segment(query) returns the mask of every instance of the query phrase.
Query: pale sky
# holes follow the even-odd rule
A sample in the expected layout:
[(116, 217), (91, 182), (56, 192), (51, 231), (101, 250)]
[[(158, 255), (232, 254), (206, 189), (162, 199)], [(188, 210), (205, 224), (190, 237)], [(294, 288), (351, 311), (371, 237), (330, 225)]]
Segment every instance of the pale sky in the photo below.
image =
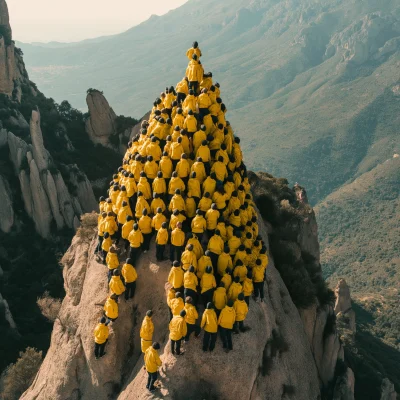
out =
[(13, 39), (25, 42), (45, 42), (54, 41), (69, 42), (122, 32), (147, 19), (153, 14), (161, 15), (184, 4), (188, 0), (52, 0), (7, 0), (9, 10), (11, 26), (13, 31)]

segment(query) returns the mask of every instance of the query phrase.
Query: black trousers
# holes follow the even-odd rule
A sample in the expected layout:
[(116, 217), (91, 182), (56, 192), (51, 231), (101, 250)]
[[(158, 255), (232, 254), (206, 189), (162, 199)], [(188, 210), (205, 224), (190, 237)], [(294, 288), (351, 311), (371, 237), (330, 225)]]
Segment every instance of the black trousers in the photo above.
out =
[(234, 349), (233, 348), (232, 341), (232, 330), (230, 329), (224, 328), (220, 326), (219, 329), (221, 339), (223, 343), (223, 348), (227, 348), (230, 350)]
[(108, 283), (109, 283), (113, 275), (113, 273), (115, 269), (108, 269)]
[(184, 297), (185, 301), (188, 296), (190, 296), (193, 300), (193, 304), (196, 305), (197, 301), (197, 292), (192, 289), (186, 288), (184, 290)]
[(203, 351), (208, 351), (206, 350), (212, 351), (214, 350), (216, 341), (217, 339), (217, 333), (211, 333), (206, 331), (204, 332), (203, 343)]
[(101, 251), (101, 248), (103, 240), (103, 236), (100, 236), (99, 234), (98, 239), (98, 243), (96, 247), (94, 254), (95, 252), (95, 254)]
[(249, 302), (250, 296), (245, 296), (245, 301), (249, 308)]
[(177, 102), (179, 106), (185, 99), (186, 97), (186, 95), (187, 94), (178, 92), (177, 95)]
[[(198, 86), (199, 86), (199, 82), (197, 81), (189, 81), (189, 89), (190, 89), (194, 90), (195, 94), (197, 94)], [(196, 110), (192, 110), (193, 112)]]
[[(170, 260), (173, 261), (177, 260), (180, 261), (183, 250), (183, 246), (175, 246), (171, 244), (170, 247)], [(177, 256), (176, 257), (176, 258), (173, 257)]]
[(158, 373), (157, 371), (152, 373), (148, 372), (148, 379), (146, 387), (147, 389), (152, 390), (154, 389), (154, 385), (158, 377)]
[(236, 321), (234, 324), (234, 329), (236, 333), (238, 333), (240, 329), (241, 332), (245, 332), (244, 323), (244, 321)]
[(211, 252), (210, 251), (210, 256), (212, 264), (214, 271), (217, 271), (217, 267), (219, 255), (215, 253)]
[(140, 247), (130, 247), (129, 259), (130, 257), (133, 261), (134, 265), (136, 265), (136, 262), (140, 253)]
[(214, 289), (210, 289), (200, 295), (202, 296), (202, 298), (203, 304), (206, 309), (207, 303), (212, 302), (213, 298)]
[(253, 283), (254, 289), (254, 294), (255, 298), (258, 298), (260, 296), (261, 299), (264, 299), (264, 282), (255, 282)]
[(162, 261), (164, 258), (164, 254), (166, 245), (162, 245), (156, 244), (156, 258), (158, 261)]
[(172, 354), (176, 354), (179, 355), (180, 353), (181, 343), (181, 339), (179, 340), (171, 340), (171, 350)]
[(125, 294), (125, 300), (127, 300), (133, 298), (135, 293), (136, 287), (136, 280), (135, 282), (127, 283), (125, 283), (126, 287)]
[(208, 108), (199, 108), (199, 113), (200, 119), (202, 122), (205, 115), (206, 117), (206, 115), (210, 114), (210, 112)]
[(150, 247), (150, 243), (152, 235), (152, 233), (148, 233), (150, 234), (143, 234), (143, 239), (142, 250), (144, 251), (148, 251)]
[(190, 338), (190, 335), (194, 332), (196, 337), (198, 337), (200, 334), (201, 333), (201, 329), (199, 325), (193, 324), (188, 324), (187, 322), (187, 334), (185, 337), (185, 342), (188, 342)]
[(105, 351), (105, 348), (107, 341), (102, 344), (95, 343), (94, 353), (96, 358), (99, 358), (103, 356)]

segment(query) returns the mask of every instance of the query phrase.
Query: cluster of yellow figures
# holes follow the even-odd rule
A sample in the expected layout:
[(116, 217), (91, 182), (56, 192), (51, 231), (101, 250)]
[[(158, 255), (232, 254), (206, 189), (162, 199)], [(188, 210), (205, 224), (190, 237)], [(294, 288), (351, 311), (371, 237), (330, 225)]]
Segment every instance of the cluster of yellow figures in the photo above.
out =
[[(268, 263), (267, 248), (258, 231), (257, 214), (255, 210), (239, 140), (225, 117), (227, 110), (220, 97), (220, 85), (213, 82), (212, 73), (205, 73), (200, 60), (201, 52), (196, 41), (186, 54), (190, 61), (184, 78), (174, 87), (167, 88), (154, 103), (149, 119), (142, 121), (140, 133), (130, 141), (122, 165), (113, 177), (107, 199), (101, 197), (98, 227), (99, 240), (96, 252), (108, 268), (109, 296), (104, 306), (104, 315), (94, 332), (96, 358), (104, 357), (110, 322), (118, 319), (118, 299), (123, 293), (127, 301), (134, 296), (138, 276), (135, 266), (140, 254), (149, 251), (151, 238), (155, 234), (157, 261), (164, 261), (167, 245), (172, 266), (168, 279), (170, 286), (166, 299), (170, 310), (170, 331), (171, 353), (182, 356), (181, 341), (188, 342), (192, 332), (197, 339), (203, 330), (203, 351), (214, 351), (218, 331), (226, 352), (232, 350), (232, 333), (246, 332), (244, 324), (252, 294), (256, 302), (263, 301), (265, 274)], [(147, 311), (140, 332), (142, 349), (148, 375), (147, 390), (156, 391), (157, 370), (162, 365), (158, 355), (159, 343), (152, 343), (154, 328), (151, 311)], [(130, 253), (121, 269), (118, 254), (121, 249)], [(200, 325), (196, 324), (201, 303), (204, 309)]]

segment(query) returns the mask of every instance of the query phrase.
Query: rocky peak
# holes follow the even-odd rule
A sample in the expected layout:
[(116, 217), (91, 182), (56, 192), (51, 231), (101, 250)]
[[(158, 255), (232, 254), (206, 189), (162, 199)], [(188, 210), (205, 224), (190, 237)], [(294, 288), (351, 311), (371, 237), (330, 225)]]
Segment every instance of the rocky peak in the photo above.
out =
[(12, 30), (9, 21), (9, 15), (8, 8), (7, 4), (5, 0), (0, 0), (0, 34), (5, 38), (5, 42), (11, 42), (12, 36)]
[(116, 121), (117, 116), (109, 104), (102, 92), (89, 88), (86, 99), (90, 117), (86, 120), (86, 130), (93, 143), (102, 145), (106, 147), (113, 147), (110, 141), (110, 137), (117, 134)]
[(340, 279), (335, 289), (336, 301), (334, 309), (336, 315), (338, 319), (346, 325), (348, 330), (355, 334), (356, 330), (355, 313), (352, 308), (352, 304), (350, 292), (350, 289), (347, 284), (345, 279)]

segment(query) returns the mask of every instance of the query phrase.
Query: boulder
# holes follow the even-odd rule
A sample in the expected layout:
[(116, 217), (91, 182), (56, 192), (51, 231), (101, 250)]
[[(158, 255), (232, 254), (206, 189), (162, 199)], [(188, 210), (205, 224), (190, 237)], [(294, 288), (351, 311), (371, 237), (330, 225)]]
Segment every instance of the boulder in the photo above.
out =
[(88, 106), (90, 116), (86, 122), (86, 131), (93, 143), (102, 145), (106, 147), (113, 147), (110, 142), (110, 136), (115, 135), (116, 133), (116, 120), (117, 116), (102, 93), (96, 90), (92, 90), (87, 95), (86, 101)]
[(49, 170), (44, 170), (41, 174), (42, 183), (48, 198), (50, 205), (53, 219), (55, 220), (58, 231), (64, 227), (64, 219), (60, 211), (59, 199), (58, 198), (58, 193), (54, 179)]
[(353, 371), (349, 368), (347, 368), (345, 373), (337, 379), (334, 389), (333, 400), (354, 400), (354, 390), (355, 380)]
[(348, 325), (348, 329), (354, 333), (356, 332), (356, 328), (355, 313), (352, 307), (351, 299), (350, 290), (345, 280), (346, 279), (340, 279), (335, 289), (336, 301), (334, 311), (336, 315), (340, 314), (345, 317), (345, 321), (349, 321), (345, 324)]
[(395, 390), (394, 385), (388, 378), (384, 378), (382, 381), (381, 388), (381, 395), (380, 400), (396, 400), (397, 398), (397, 394)]
[(95, 198), (91, 184), (86, 175), (82, 171), (81, 172), (75, 164), (70, 173), (70, 181), (76, 186), (77, 190), (77, 196), (82, 212), (78, 214), (84, 213), (88, 213), (98, 210), (98, 203)]
[(11, 195), (8, 185), (7, 181), (0, 174), (0, 205), (1, 203), (0, 210), (0, 230), (5, 233), (9, 233), (14, 223), (14, 213)]
[(8, 143), (10, 154), (10, 159), (13, 163), (16, 172), (19, 173), (23, 161), (26, 157), (26, 154), (29, 148), (29, 147), (25, 141), (19, 138), (12, 133), (8, 131)]
[(52, 176), (55, 183), (57, 194), (59, 206), (60, 210), (66, 225), (70, 228), (74, 228), (74, 224), (75, 212), (73, 207), (72, 200), (61, 174), (58, 172)]
[(30, 218), (33, 218), (33, 203), (31, 189), (30, 184), (29, 171), (23, 170), (21, 170), (18, 176), (19, 177), (20, 185), (22, 196), (24, 202), (25, 210)]

